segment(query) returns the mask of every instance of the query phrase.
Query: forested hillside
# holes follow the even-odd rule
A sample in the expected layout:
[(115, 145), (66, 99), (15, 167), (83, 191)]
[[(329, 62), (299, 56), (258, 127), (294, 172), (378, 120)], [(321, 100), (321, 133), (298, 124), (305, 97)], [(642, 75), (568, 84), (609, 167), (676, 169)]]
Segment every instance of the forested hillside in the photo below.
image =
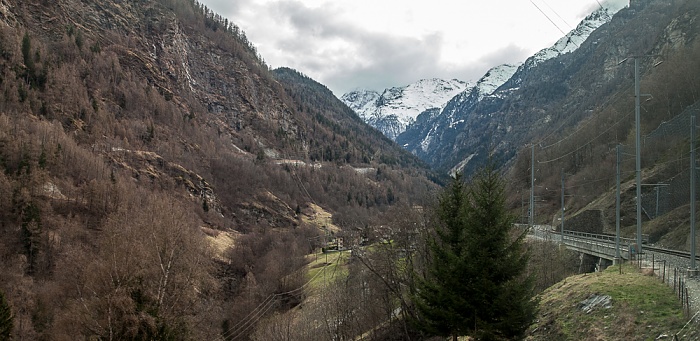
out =
[[(437, 186), (429, 180), (430, 172), (416, 159), (361, 122), (323, 87), (293, 70), (270, 71), (240, 28), (192, 0), (131, 1), (49, 1), (1, 0), (0, 9), (0, 289), (13, 311), (15, 339), (215, 339), (270, 295), (290, 291), (304, 283), (303, 256), (321, 245), (320, 235), (364, 232), (390, 206), (420, 205)], [(296, 305), (302, 297), (290, 295), (282, 311)]]

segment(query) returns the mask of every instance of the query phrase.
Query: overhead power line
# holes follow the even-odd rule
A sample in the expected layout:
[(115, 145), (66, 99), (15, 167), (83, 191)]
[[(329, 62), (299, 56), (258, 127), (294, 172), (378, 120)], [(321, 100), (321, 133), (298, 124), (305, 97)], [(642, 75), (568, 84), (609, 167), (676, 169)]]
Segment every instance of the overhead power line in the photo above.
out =
[(530, 1), (547, 19), (560, 31), (563, 35), (567, 35), (566, 34), (551, 18), (536, 4), (531, 0)]
[[(578, 125), (575, 131), (561, 138), (557, 141), (544, 146), (542, 146), (543, 142), (562, 130), (562, 128), (566, 125), (567, 121), (564, 119), (559, 127), (546, 136), (540, 139), (538, 143), (541, 151), (555, 146), (569, 139), (574, 136), (579, 132), (593, 124), (598, 122), (596, 118), (604, 111), (598, 111), (598, 115), (589, 117), (581, 122), (583, 123)], [(610, 108), (614, 113), (619, 113), (616, 107), (626, 99), (623, 97), (608, 97), (603, 103), (598, 106), (600, 108)], [(626, 91), (632, 88), (634, 86), (627, 86), (621, 91)], [(629, 112), (625, 117), (632, 115)]]
[[(632, 113), (630, 112), (619, 120), (610, 126), (602, 132), (596, 136), (587, 141), (586, 143), (582, 144), (577, 148), (556, 158), (544, 161), (537, 161), (541, 164), (549, 163), (560, 160), (586, 147), (594, 141), (601, 137), (620, 123)], [(554, 144), (558, 144), (565, 139), (562, 139)], [(547, 146), (549, 147), (553, 145)]]
[(542, 0), (542, 1), (557, 17), (565, 24), (566, 24), (569, 29), (572, 29), (572, 27), (564, 18), (560, 16), (558, 12), (549, 5), (546, 1)]
[[(325, 273), (327, 266), (325, 266), (322, 270), (318, 272), (304, 284), (297, 288), (286, 292), (271, 294), (261, 303), (233, 326), (213, 340), (215, 341), (231, 339), (234, 340), (241, 336), (264, 316), (274, 305), (278, 299), (282, 296), (299, 292), (312, 283), (321, 273)], [(339, 256), (336, 260), (336, 269), (341, 257)]]

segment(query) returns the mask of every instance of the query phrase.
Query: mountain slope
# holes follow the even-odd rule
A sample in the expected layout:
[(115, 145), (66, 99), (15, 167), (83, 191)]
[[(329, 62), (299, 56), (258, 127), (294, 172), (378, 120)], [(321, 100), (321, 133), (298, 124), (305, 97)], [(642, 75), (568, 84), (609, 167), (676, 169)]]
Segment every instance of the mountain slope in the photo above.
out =
[[(232, 23), (192, 0), (125, 1), (37, 0), (1, 0), (0, 5), (0, 242), (0, 286), (14, 310), (16, 339), (132, 339), (207, 340), (246, 336), (253, 331), (231, 328), (270, 295), (302, 291), (304, 255), (322, 246), (323, 237), (364, 230), (389, 206), (422, 204), (436, 187), (423, 163), (359, 120), (321, 85), (290, 70), (270, 71), (243, 32)], [(268, 310), (269, 314), (298, 305), (301, 295), (287, 294), (284, 305)]]
[[(686, 74), (696, 72), (697, 64), (692, 62), (698, 55), (697, 36), (699, 32), (695, 21), (700, 14), (700, 8), (695, 1), (677, 1), (669, 3), (650, 1), (638, 1), (617, 13), (612, 21), (596, 30), (577, 51), (545, 63), (549, 67), (533, 70), (518, 91), (518, 98), (529, 98), (518, 110), (508, 110), (499, 124), (513, 127), (510, 136), (520, 136), (523, 141), (536, 141), (535, 157), (539, 165), (536, 169), (536, 195), (553, 203), (559, 200), (555, 192), (543, 190), (560, 187), (562, 168), (566, 175), (566, 180), (578, 195), (567, 200), (567, 210), (585, 207), (590, 201), (605, 192), (613, 193), (615, 180), (615, 145), (621, 142), (630, 154), (634, 149), (634, 69), (632, 61), (620, 63), (628, 57), (636, 55), (656, 55), (639, 59), (641, 92), (653, 95), (652, 99), (642, 100), (641, 136), (657, 128), (661, 122), (671, 120), (697, 101), (697, 84), (688, 81)], [(668, 148), (661, 152), (653, 148), (658, 142), (643, 146), (642, 151), (643, 183), (664, 183), (679, 173), (665, 161), (677, 159), (678, 147)], [(519, 188), (530, 188), (530, 180), (531, 150), (529, 146), (520, 150), (512, 168), (513, 178)], [(633, 196), (630, 192), (623, 207), (623, 226), (635, 226)], [(622, 167), (624, 173), (635, 168), (632, 160), (625, 158)], [(546, 205), (541, 216), (557, 210), (558, 204)], [(606, 203), (608, 211), (615, 203), (610, 194)], [(643, 190), (643, 196), (652, 195), (649, 188)], [(522, 121), (523, 115), (530, 120), (528, 126)], [(670, 178), (659, 177), (665, 172)], [(675, 140), (671, 135), (666, 140)], [(591, 183), (591, 178), (599, 181)], [(512, 198), (514, 202), (521, 198)]]

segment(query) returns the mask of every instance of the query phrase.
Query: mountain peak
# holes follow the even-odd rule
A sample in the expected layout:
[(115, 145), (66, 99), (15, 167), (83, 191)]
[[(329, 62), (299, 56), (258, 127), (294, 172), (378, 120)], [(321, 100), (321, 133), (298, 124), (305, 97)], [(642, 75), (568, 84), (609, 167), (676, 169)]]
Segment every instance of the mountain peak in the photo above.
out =
[(405, 130), (408, 125), (415, 121), (416, 117), (425, 110), (433, 108), (440, 108), (457, 94), (472, 86), (468, 83), (457, 79), (446, 80), (438, 78), (420, 79), (406, 86), (387, 88), (380, 93), (372, 90), (356, 90), (342, 95), (341, 100), (358, 114), (364, 120), (381, 131), (387, 136), (393, 139)]
[(488, 70), (486, 74), (477, 82), (475, 89), (479, 91), (481, 97), (492, 94), (497, 89), (512, 77), (521, 64), (502, 64)]
[(528, 61), (534, 66), (542, 62), (573, 51), (579, 48), (582, 43), (587, 39), (589, 35), (599, 27), (608, 22), (612, 19), (613, 15), (626, 6), (618, 1), (607, 2), (596, 10), (587, 16), (572, 30), (550, 47), (541, 50), (532, 56)]

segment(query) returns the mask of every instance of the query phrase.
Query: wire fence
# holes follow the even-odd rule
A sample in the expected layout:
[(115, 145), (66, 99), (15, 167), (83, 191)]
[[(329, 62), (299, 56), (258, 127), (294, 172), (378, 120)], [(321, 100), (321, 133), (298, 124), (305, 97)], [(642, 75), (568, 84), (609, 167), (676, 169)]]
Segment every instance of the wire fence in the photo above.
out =
[[(650, 183), (642, 184), (641, 202), (643, 214), (650, 219), (654, 219), (683, 206), (689, 205), (691, 200), (690, 188), (691, 164), (690, 160), (691, 116), (700, 113), (700, 102), (697, 102), (669, 121), (663, 122), (655, 129), (648, 134), (642, 137), (641, 146), (641, 154), (643, 162), (647, 165), (660, 165), (657, 169), (657, 173), (648, 177)], [(633, 152), (633, 148), (624, 147), (625, 153)], [(698, 182), (698, 172), (696, 172), (696, 189)]]
[[(654, 220), (682, 207), (688, 207), (696, 198), (691, 199), (691, 169), (697, 169), (697, 162), (691, 163), (691, 144), (698, 153), (697, 136), (695, 141), (691, 141), (692, 128), (697, 129), (698, 121), (693, 128), (691, 122), (693, 116), (700, 121), (700, 101), (698, 101), (668, 121), (662, 122), (646, 135), (640, 137), (640, 166), (642, 170), (641, 197), (642, 219)], [(539, 156), (531, 165), (538, 171), (540, 166), (547, 167), (551, 169), (561, 165), (562, 172), (566, 169), (575, 169), (583, 164), (586, 157), (606, 158), (609, 154), (615, 160), (613, 144), (598, 143), (604, 147), (594, 147), (592, 142), (611, 137), (605, 133), (631, 115), (626, 115), (621, 119), (611, 123), (601, 132), (587, 133), (580, 129), (558, 141), (545, 145), (536, 145)], [(551, 201), (559, 199), (551, 193), (565, 191), (568, 196), (584, 196), (603, 187), (615, 186), (615, 170), (597, 173), (602, 179), (591, 179), (590, 173), (577, 176), (575, 170), (570, 184), (568, 176), (566, 187), (562, 182), (562, 189), (554, 189), (550, 182), (550, 187), (531, 185), (537, 199), (541, 197), (551, 206)], [(621, 175), (621, 180), (624, 184), (623, 194), (636, 196), (636, 190), (629, 188), (630, 178), (636, 174), (636, 145), (620, 145), (620, 153), (617, 160)], [(700, 172), (695, 171), (695, 188), (700, 184)], [(528, 205), (523, 201), (522, 213), (525, 218), (528, 214)], [(580, 134), (589, 138), (572, 137)], [(577, 139), (585, 142), (572, 143)], [(542, 177), (551, 177), (550, 172)], [(608, 163), (607, 167), (616, 165)]]
[[(641, 155), (642, 168), (654, 167), (653, 174), (646, 176), (641, 191), (641, 199), (642, 213), (649, 219), (655, 219), (683, 206), (689, 205), (690, 199), (690, 183), (691, 165), (690, 156), (691, 118), (695, 113), (700, 119), (700, 100), (669, 121), (662, 122), (656, 129), (641, 137)], [(628, 175), (634, 173), (635, 146), (621, 145), (621, 161), (623, 172)], [(696, 184), (700, 183), (698, 176), (700, 172), (696, 172)]]

